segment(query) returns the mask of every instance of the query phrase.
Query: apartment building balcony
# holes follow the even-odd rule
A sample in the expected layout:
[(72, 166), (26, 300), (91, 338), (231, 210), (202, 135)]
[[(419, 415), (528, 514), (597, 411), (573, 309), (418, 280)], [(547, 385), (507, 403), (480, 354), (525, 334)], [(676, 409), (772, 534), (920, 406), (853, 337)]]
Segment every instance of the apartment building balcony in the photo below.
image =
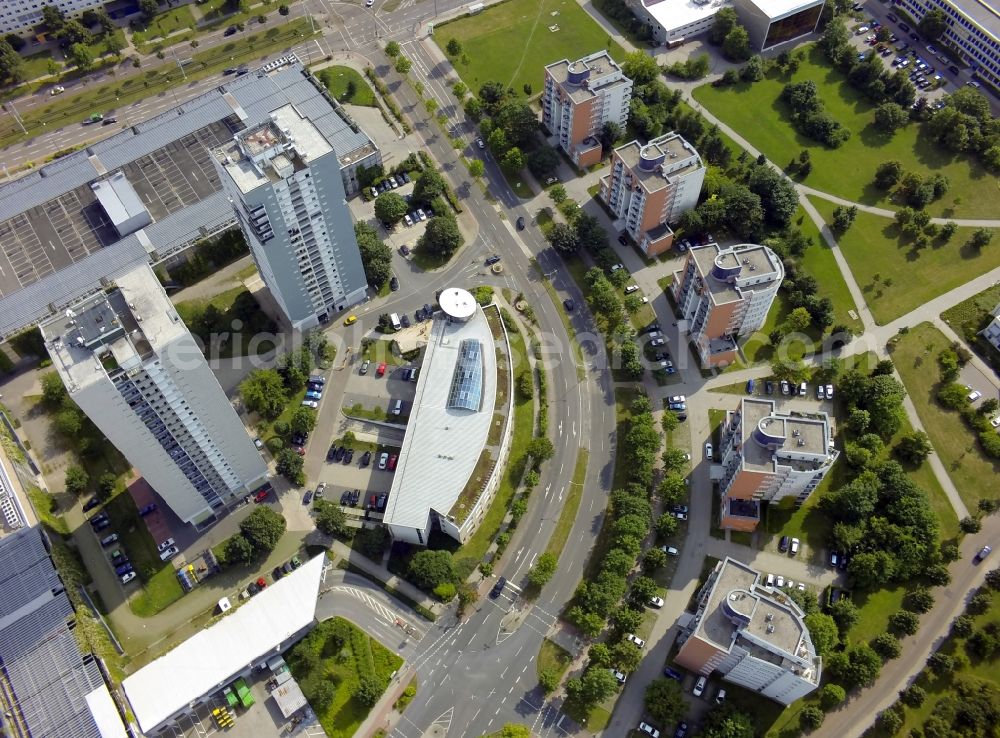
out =
[(755, 531), (760, 521), (760, 503), (755, 500), (748, 500), (725, 497), (721, 500), (720, 511), (720, 527), (742, 531)]

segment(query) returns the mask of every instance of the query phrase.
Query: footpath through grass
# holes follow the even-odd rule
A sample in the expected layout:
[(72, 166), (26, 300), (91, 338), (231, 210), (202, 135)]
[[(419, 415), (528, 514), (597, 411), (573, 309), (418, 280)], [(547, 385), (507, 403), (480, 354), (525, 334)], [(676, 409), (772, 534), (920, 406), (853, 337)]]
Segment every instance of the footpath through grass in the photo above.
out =
[(462, 45), (462, 54), (448, 57), (464, 81), (474, 93), (487, 81), (497, 81), (521, 94), (526, 83), (535, 94), (542, 92), (545, 65), (564, 58), (575, 60), (586, 54), (605, 49), (617, 60), (623, 60), (625, 52), (616, 42), (610, 42), (607, 32), (591, 18), (575, 0), (509, 0), (489, 7), (477, 14), (463, 17), (435, 27), (434, 38), (444, 54), (450, 39), (456, 39)]
[(249, 64), (280, 49), (286, 49), (311, 37), (309, 18), (298, 18), (292, 22), (249, 35), (244, 39), (227, 43), (193, 55), (192, 62), (185, 67), (187, 81), (183, 79), (175, 63), (170, 61), (119, 82), (115, 81), (97, 86), (91, 85), (86, 92), (75, 95), (62, 95), (54, 98), (51, 104), (33, 110), (21, 117), (28, 134), (23, 133), (11, 116), (4, 116), (0, 123), (0, 148), (34, 137), (47, 130), (82, 121), (95, 112), (107, 113), (164, 92), (174, 87), (213, 75), (225, 67)]
[[(770, 74), (763, 80), (751, 85), (742, 83), (726, 88), (716, 88), (707, 84), (694, 89), (694, 97), (718, 118), (737, 131), (778, 166), (784, 166), (805, 148), (810, 152), (813, 169), (804, 184), (864, 204), (895, 208), (884, 192), (871, 185), (877, 167), (882, 161), (899, 160), (905, 170), (922, 175), (943, 174), (950, 182), (950, 189), (944, 197), (927, 208), (933, 216), (972, 218), (996, 217), (997, 181), (979, 163), (969, 157), (952, 154), (920, 133), (923, 125), (911, 123), (890, 137), (872, 127), (875, 106), (846, 82), (843, 74), (828, 64), (818, 46), (811, 44), (795, 54), (802, 59), (799, 69), (794, 75)], [(800, 135), (791, 127), (788, 106), (778, 98), (786, 83), (813, 80), (828, 113), (853, 133), (839, 149), (828, 149), (812, 139)]]
[[(967, 244), (975, 228), (959, 228), (946, 245), (936, 238), (925, 248), (915, 251), (910, 239), (902, 235), (894, 220), (865, 212), (859, 212), (852, 227), (837, 240), (877, 322), (885, 324), (915, 309), (930, 300), (1000, 265), (1000, 250), (990, 245), (977, 252)], [(819, 198), (809, 198), (828, 224), (832, 222), (835, 205)], [(994, 243), (1000, 242), (1000, 234), (994, 229)]]
[(889, 347), (892, 358), (934, 447), (969, 511), (976, 510), (980, 499), (997, 497), (996, 481), (1000, 472), (1000, 464), (984, 456), (975, 437), (965, 424), (958, 413), (941, 407), (935, 398), (939, 382), (938, 353), (951, 345), (951, 341), (930, 323), (923, 323), (894, 338)]
[(381, 694), (388, 687), (391, 675), (404, 663), (400, 658), (345, 619), (336, 617), (320, 623), (301, 641), (285, 654), (286, 661), (329, 738), (349, 738), (353, 736), (370, 711), (370, 707), (354, 696), (362, 680), (372, 682)]

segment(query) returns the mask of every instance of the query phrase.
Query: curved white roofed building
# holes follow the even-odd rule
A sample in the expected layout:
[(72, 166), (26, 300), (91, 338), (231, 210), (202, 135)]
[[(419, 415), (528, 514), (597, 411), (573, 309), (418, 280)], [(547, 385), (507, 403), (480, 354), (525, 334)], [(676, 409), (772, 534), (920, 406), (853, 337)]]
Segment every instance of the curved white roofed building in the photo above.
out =
[(424, 546), (435, 528), (464, 543), (476, 528), (492, 501), (509, 452), (513, 391), (510, 352), (503, 324), (496, 306), (480, 307), (468, 290), (449, 287), (438, 296), (442, 313), (435, 316), (425, 350), (412, 407), (383, 519), (395, 539)]
[(459, 288), (448, 288), (442, 291), (438, 299), (439, 305), (446, 316), (456, 321), (467, 322), (477, 311), (478, 306), (474, 297), (469, 291)]

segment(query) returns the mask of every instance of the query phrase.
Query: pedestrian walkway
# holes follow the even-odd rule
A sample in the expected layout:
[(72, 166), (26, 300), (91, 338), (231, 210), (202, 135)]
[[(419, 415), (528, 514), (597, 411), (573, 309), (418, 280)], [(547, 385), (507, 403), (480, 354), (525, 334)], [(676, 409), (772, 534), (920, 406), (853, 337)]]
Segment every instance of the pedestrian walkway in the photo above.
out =
[[(888, 218), (895, 218), (895, 211), (891, 210), (862, 204), (819, 190), (800, 184), (796, 186), (802, 193), (818, 197), (843, 206), (856, 206), (858, 210)], [(941, 224), (953, 222), (960, 226), (971, 227), (984, 227), (991, 228), (1000, 227), (1000, 219), (969, 219), (941, 218), (930, 219), (930, 223)]]

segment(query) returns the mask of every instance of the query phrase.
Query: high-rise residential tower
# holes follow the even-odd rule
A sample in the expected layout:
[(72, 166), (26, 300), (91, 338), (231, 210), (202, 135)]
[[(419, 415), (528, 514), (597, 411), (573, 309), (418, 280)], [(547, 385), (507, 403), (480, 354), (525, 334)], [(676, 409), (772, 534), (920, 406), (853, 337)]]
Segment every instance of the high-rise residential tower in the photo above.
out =
[(646, 256), (656, 256), (666, 251), (673, 245), (674, 235), (668, 224), (676, 222), (683, 213), (697, 206), (706, 170), (698, 152), (679, 133), (668, 133), (642, 145), (636, 140), (614, 149), (609, 173), (600, 179), (600, 197), (619, 220), (614, 224), (627, 232)]
[(103, 433), (117, 447), (182, 521), (198, 525), (212, 521), (213, 511), (246, 494), (267, 478), (267, 467), (199, 349), (150, 268), (144, 264), (118, 278), (104, 290), (40, 326), (52, 361), (71, 397)]
[(718, 563), (699, 593), (696, 615), (682, 629), (676, 663), (705, 677), (717, 671), (724, 680), (786, 706), (817, 689), (822, 674), (822, 662), (804, 620), (805, 612), (781, 590), (767, 586), (761, 575), (747, 565), (728, 557)]
[(543, 124), (556, 139), (558, 144), (578, 167), (584, 168), (600, 162), (602, 150), (600, 136), (604, 125), (612, 121), (624, 129), (628, 119), (633, 84), (607, 51), (599, 51), (572, 62), (566, 59), (545, 66), (544, 87), (541, 100)]
[(294, 329), (308, 329), (364, 299), (368, 286), (347, 205), (338, 154), (319, 129), (290, 103), (271, 112), (266, 121), (236, 134), (233, 140), (214, 150), (213, 158), (263, 280)]
[(691, 340), (698, 348), (700, 360), (704, 366), (726, 366), (737, 358), (738, 350), (737, 338), (756, 332), (764, 323), (775, 296), (784, 278), (784, 267), (777, 255), (767, 246), (748, 244), (722, 247), (715, 243), (690, 249), (683, 269), (675, 272), (672, 289), (679, 313), (687, 323), (687, 330)]

